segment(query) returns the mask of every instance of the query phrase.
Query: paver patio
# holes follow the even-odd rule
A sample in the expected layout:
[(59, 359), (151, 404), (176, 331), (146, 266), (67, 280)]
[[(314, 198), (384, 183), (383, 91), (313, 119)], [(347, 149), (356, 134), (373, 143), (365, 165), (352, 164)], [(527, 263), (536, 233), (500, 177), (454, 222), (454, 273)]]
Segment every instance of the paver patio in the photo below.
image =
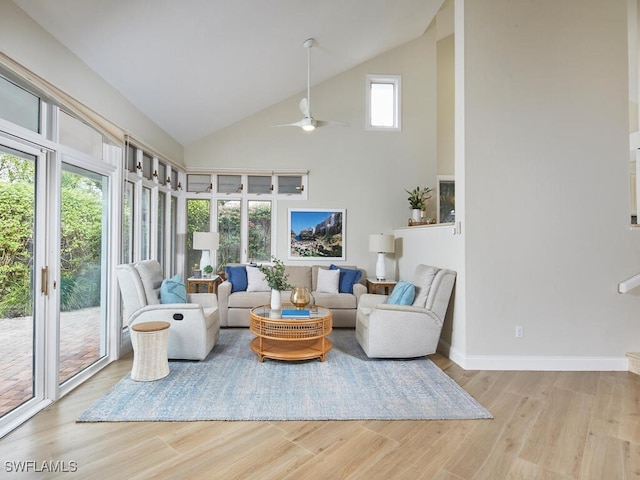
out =
[[(32, 317), (18, 317), (7, 319), (0, 319), (0, 416), (4, 415), (29, 399), (33, 397), (33, 357), (33, 326)], [(60, 323), (60, 357), (59, 380), (61, 383), (93, 363), (100, 358), (100, 311), (98, 307), (62, 313)]]

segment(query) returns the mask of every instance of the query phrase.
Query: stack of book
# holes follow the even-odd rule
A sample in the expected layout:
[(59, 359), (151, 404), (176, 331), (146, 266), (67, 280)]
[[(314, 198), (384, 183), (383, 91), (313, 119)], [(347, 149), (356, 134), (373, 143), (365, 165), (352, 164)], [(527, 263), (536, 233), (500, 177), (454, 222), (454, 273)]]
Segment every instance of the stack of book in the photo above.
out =
[(310, 312), (309, 310), (287, 309), (283, 309), (281, 315), (282, 318), (310, 318)]

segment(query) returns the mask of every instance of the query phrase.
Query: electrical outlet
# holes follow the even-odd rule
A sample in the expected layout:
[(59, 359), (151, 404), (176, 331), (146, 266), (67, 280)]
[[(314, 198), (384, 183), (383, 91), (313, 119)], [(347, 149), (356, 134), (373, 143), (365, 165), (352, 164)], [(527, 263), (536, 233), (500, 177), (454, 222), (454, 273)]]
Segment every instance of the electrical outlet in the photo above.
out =
[(515, 329), (515, 337), (518, 338), (522, 338), (524, 335), (524, 331), (522, 326), (516, 326)]

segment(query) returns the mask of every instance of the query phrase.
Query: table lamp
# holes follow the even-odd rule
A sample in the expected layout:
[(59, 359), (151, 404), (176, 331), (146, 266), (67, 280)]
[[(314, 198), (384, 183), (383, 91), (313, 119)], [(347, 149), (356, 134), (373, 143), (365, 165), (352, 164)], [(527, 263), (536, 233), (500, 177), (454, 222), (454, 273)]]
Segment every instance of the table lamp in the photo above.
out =
[(386, 279), (385, 257), (385, 253), (393, 253), (395, 248), (395, 236), (388, 234), (371, 234), (369, 237), (369, 251), (378, 253), (378, 256), (376, 266), (376, 279), (380, 281)]
[(201, 269), (208, 265), (214, 266), (212, 262), (212, 258), (210, 252), (213, 250), (217, 250), (219, 246), (219, 236), (218, 232), (193, 232), (193, 250), (202, 250), (202, 254), (200, 262), (200, 267)]

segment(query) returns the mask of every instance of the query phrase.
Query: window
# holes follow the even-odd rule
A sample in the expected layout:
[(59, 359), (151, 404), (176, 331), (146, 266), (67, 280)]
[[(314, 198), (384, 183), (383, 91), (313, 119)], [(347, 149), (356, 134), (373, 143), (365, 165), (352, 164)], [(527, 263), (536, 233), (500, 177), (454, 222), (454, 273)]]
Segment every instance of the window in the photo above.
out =
[(101, 134), (88, 125), (64, 112), (60, 111), (58, 118), (59, 128), (59, 142), (98, 159), (102, 158), (103, 139)]
[(176, 238), (177, 232), (177, 206), (172, 192), (177, 190), (179, 172), (171, 168), (167, 161), (161, 159), (132, 142), (127, 142), (125, 162), (125, 179), (123, 199), (123, 211), (122, 226), (123, 238), (122, 263), (129, 263), (149, 259), (156, 259), (161, 264), (165, 277), (182, 271), (175, 268), (176, 257), (183, 254), (183, 245), (177, 245)]
[(187, 174), (187, 192), (206, 192), (210, 191), (211, 187), (211, 175), (205, 174)]
[(36, 133), (40, 133), (40, 99), (36, 96), (2, 77), (0, 77), (0, 117)]
[(165, 222), (166, 224), (165, 216), (166, 194), (162, 193), (158, 194), (157, 217), (157, 238), (156, 242), (158, 260), (165, 271)]
[(159, 161), (158, 163), (158, 167), (156, 172), (156, 176), (158, 184), (163, 186), (166, 185), (167, 177), (167, 167), (164, 163)]
[(186, 240), (187, 246), (187, 264), (186, 275), (191, 276), (195, 266), (196, 265), (200, 266), (200, 260), (202, 256), (202, 251), (193, 249), (193, 232), (207, 232), (211, 231), (210, 224), (210, 200), (206, 199), (187, 199), (187, 236)]
[(178, 171), (173, 169), (172, 168), (171, 175), (171, 189), (175, 191), (176, 190), (178, 189), (179, 182)]
[(219, 238), (219, 248), (217, 254), (217, 264), (220, 268), (230, 263), (241, 263), (241, 200), (218, 200), (217, 205), (217, 215)]
[(268, 262), (271, 258), (271, 248), (272, 202), (266, 201), (248, 200), (248, 259), (250, 263), (259, 262)]
[(126, 149), (126, 158), (125, 162), (126, 168), (129, 172), (135, 173), (137, 170), (136, 165), (137, 167), (137, 161), (136, 150), (133, 146), (129, 144)]
[(122, 223), (123, 223), (122, 230), (122, 263), (129, 263), (133, 262), (134, 254), (133, 250), (134, 242), (133, 236), (134, 228), (134, 184), (128, 181), (125, 181), (123, 200)]
[(240, 193), (243, 188), (241, 177), (241, 175), (218, 175), (217, 190), (218, 193)]
[(153, 158), (148, 153), (144, 152), (143, 154), (142, 169), (143, 177), (149, 180), (152, 180), (153, 164)]
[(305, 191), (303, 177), (299, 175), (295, 176), (289, 176), (280, 175), (278, 178), (278, 195), (303, 195)]
[(253, 194), (272, 194), (272, 176), (266, 176), (248, 175), (248, 193)]
[(177, 226), (178, 201), (176, 196), (172, 195), (170, 197), (171, 220), (170, 221), (170, 243), (169, 248), (170, 254), (170, 272), (177, 272), (177, 256), (176, 254), (177, 244), (176, 240), (177, 236)]
[(192, 233), (198, 231), (217, 231), (219, 235), (219, 247), (217, 251), (214, 268), (218, 271), (228, 264), (239, 263), (269, 262), (274, 251), (276, 239), (273, 234), (276, 214), (275, 203), (278, 199), (288, 200), (303, 200), (307, 198), (308, 172), (292, 171), (275, 172), (258, 171), (249, 173), (230, 172), (205, 174), (199, 173), (190, 173), (186, 175), (187, 190), (184, 194), (187, 209), (185, 273), (190, 276), (194, 265), (199, 263), (202, 252), (192, 250)]
[(401, 77), (388, 75), (368, 75), (366, 88), (367, 94), (367, 111), (366, 130), (391, 131), (401, 131), (401, 125), (400, 98)]
[(144, 260), (150, 259), (150, 243), (151, 239), (150, 235), (151, 227), (151, 189), (143, 186), (142, 193), (142, 204), (141, 227), (141, 259)]

